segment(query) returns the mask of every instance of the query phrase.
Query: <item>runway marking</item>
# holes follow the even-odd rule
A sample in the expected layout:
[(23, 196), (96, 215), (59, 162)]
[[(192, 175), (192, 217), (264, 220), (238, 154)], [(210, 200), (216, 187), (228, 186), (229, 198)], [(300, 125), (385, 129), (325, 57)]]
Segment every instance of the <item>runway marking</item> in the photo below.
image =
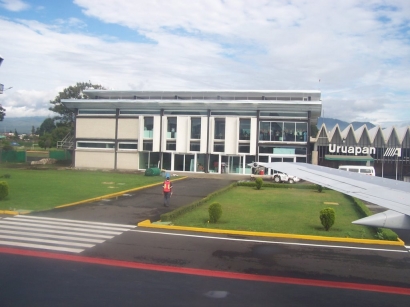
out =
[[(75, 236), (76, 237), (70, 236), (64, 236), (47, 234), (43, 233), (29, 232), (6, 230), (2, 229), (1, 228), (0, 233), (11, 234), (19, 235), (32, 236), (39, 236), (46, 238), (63, 239), (67, 239), (77, 241), (87, 242), (94, 243), (102, 243), (106, 241), (107, 240), (100, 240), (88, 238), (82, 238)], [(111, 238), (113, 237), (108, 237)]]
[[(99, 238), (110, 239), (115, 237), (113, 236), (112, 236), (97, 234), (80, 233), (69, 231), (63, 231), (51, 229), (37, 229), (34, 231), (44, 233), (50, 233), (67, 234), (71, 235), (82, 236)], [(20, 230), (33, 231), (33, 228), (29, 227), (25, 227), (12, 225), (1, 225), (0, 229), (11, 229)]]
[(13, 217), (16, 218), (31, 219), (40, 220), (61, 221), (65, 221), (70, 223), (73, 224), (77, 223), (84, 224), (84, 223), (92, 225), (99, 225), (115, 227), (131, 228), (135, 228), (137, 226), (133, 225), (119, 224), (108, 223), (98, 222), (94, 222), (82, 220), (73, 220), (67, 219), (53, 218), (36, 216), (22, 215), (21, 215)]
[(404, 295), (410, 295), (410, 288), (355, 283), (308, 279), (274, 276), (260, 275), (241, 273), (190, 268), (168, 266), (135, 262), (98, 258), (94, 258), (69, 254), (60, 254), (48, 252), (28, 250), (23, 250), (5, 247), (0, 247), (0, 253), (41, 258), (51, 259), (108, 266), (135, 269), (164, 272), (216, 278), (220, 278), (251, 281), (308, 286), (359, 291), (364, 291)]
[(87, 248), (91, 248), (100, 243), (104, 243), (105, 241), (136, 227), (135, 225), (114, 224), (73, 220), (31, 216), (15, 216), (0, 219), (0, 245), (6, 245), (27, 248), (43, 249), (50, 250), (74, 253), (78, 253), (82, 252)]
[[(40, 225), (44, 224), (49, 225), (63, 225), (67, 226), (68, 225), (72, 226), (80, 223), (77, 222), (73, 223), (68, 220), (55, 221), (51, 221), (47, 219), (34, 219), (36, 220), (24, 218), (21, 216), (17, 216), (12, 218), (11, 217), (5, 218), (5, 220), (22, 221), (27, 224), (31, 223)], [(88, 222), (81, 222), (81, 227), (95, 229), (101, 229), (117, 231), (121, 231), (128, 230), (123, 228), (125, 226), (121, 226), (121, 228), (117, 227), (114, 225), (109, 226), (105, 225), (97, 225), (91, 224), (90, 226)], [(131, 227), (126, 227), (129, 228)]]
[[(43, 228), (48, 228), (64, 230), (69, 230), (85, 232), (99, 233), (103, 234), (118, 235), (122, 233), (123, 232), (118, 232), (102, 230), (98, 230), (83, 228), (72, 227), (62, 226), (47, 225), (41, 224), (34, 225)], [(32, 226), (24, 222), (16, 222), (4, 219), (0, 221), (0, 226), (5, 225), (13, 225)]]
[(250, 239), (229, 238), (223, 237), (219, 237), (207, 236), (184, 234), (175, 233), (159, 232), (152, 231), (138, 230), (134, 229), (129, 231), (136, 232), (158, 234), (177, 236), (193, 237), (198, 238), (211, 239), (232, 241), (253, 242), (258, 243), (262, 243), (284, 245), (293, 245), (300, 246), (334, 248), (346, 249), (369, 250), (374, 251), (391, 252), (406, 253), (409, 251), (404, 250), (382, 249), (377, 248), (359, 247), (348, 246), (332, 245), (318, 244), (304, 243), (290, 242), (274, 241), (270, 241)]

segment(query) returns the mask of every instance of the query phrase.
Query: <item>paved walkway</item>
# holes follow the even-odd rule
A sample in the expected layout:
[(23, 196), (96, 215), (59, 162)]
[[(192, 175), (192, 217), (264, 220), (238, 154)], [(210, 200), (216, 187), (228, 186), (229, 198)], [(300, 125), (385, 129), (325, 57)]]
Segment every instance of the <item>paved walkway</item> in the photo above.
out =
[[(162, 188), (161, 184), (110, 199), (101, 200), (89, 203), (39, 212), (35, 212), (30, 215), (93, 221), (135, 225), (143, 220), (160, 221), (160, 215), (203, 198), (210, 194), (239, 180), (244, 179), (244, 177), (229, 175), (199, 174), (194, 176), (191, 176), (184, 179), (174, 180), (173, 187), (174, 192), (170, 203), (170, 207), (164, 207), (163, 203)], [(177, 176), (170, 179), (179, 179)]]

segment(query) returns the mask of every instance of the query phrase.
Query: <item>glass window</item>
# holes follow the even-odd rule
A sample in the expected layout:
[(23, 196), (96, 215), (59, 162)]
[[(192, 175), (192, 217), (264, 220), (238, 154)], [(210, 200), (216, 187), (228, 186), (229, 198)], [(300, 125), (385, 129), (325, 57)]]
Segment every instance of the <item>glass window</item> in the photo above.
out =
[(191, 139), (200, 139), (201, 137), (201, 118), (191, 118)]
[(176, 149), (176, 141), (167, 141), (166, 144), (166, 150), (175, 151)]
[(144, 117), (144, 138), (153, 138), (153, 117)]
[(92, 110), (80, 109), (78, 112), (79, 115), (116, 115), (116, 111), (115, 109), (103, 110)]
[(307, 142), (307, 123), (296, 123), (296, 141), (299, 142)]
[(225, 138), (225, 118), (215, 118), (215, 130), (214, 137), (215, 139), (219, 139), (224, 140)]
[(239, 143), (239, 145), (238, 152), (241, 153), (250, 153), (250, 144), (245, 144), (247, 143), (243, 144)]
[(214, 152), (224, 152), (224, 143), (214, 143)]
[(167, 120), (167, 138), (176, 138), (177, 130), (177, 118), (175, 117), (168, 117)]
[(120, 142), (118, 145), (118, 149), (133, 150), (137, 150), (138, 148), (138, 143), (136, 142), (130, 143), (132, 142), (123, 143), (125, 142)]
[(260, 122), (260, 129), (259, 134), (260, 132), (259, 139), (259, 140), (264, 141), (269, 141), (270, 139), (270, 122)]
[(153, 141), (151, 140), (144, 140), (143, 143), (143, 150), (146, 151), (152, 151), (153, 149)]
[(272, 130), (272, 141), (283, 141), (283, 122), (272, 122), (271, 126)]
[(159, 115), (161, 113), (157, 110), (120, 110), (120, 115), (135, 115), (152, 114), (157, 114)]
[(293, 122), (284, 122), (283, 139), (283, 141), (290, 142), (295, 142), (295, 123)]
[(88, 142), (81, 141), (77, 142), (77, 148), (83, 148), (100, 149), (113, 149), (115, 145), (115, 143), (113, 142)]
[(251, 120), (249, 119), (239, 119), (239, 139), (242, 140), (250, 140), (250, 135), (251, 131), (250, 130)]
[(190, 151), (200, 151), (200, 142), (198, 141), (191, 141), (190, 144)]

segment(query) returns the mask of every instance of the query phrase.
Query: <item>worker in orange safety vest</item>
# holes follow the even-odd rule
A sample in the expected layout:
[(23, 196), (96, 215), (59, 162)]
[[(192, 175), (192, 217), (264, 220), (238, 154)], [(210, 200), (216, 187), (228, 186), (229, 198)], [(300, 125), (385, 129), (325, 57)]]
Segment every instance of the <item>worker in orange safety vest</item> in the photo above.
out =
[(163, 188), (164, 202), (164, 206), (168, 207), (169, 206), (170, 198), (172, 195), (172, 191), (173, 185), (172, 187), (172, 182), (170, 182), (169, 178), (167, 175), (166, 179), (163, 184)]

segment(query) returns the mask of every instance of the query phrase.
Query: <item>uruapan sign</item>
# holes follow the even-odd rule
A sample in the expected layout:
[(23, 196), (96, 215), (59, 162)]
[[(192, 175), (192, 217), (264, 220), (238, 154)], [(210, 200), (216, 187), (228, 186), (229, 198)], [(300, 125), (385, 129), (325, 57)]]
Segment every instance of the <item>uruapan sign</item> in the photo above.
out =
[[(348, 146), (342, 146), (334, 144), (329, 144), (329, 153), (335, 153), (352, 154), (356, 155), (363, 154), (376, 154), (376, 148), (374, 147), (370, 147)], [(390, 156), (390, 157), (394, 156), (401, 157), (401, 148), (386, 148), (386, 152), (385, 150), (384, 156)]]

